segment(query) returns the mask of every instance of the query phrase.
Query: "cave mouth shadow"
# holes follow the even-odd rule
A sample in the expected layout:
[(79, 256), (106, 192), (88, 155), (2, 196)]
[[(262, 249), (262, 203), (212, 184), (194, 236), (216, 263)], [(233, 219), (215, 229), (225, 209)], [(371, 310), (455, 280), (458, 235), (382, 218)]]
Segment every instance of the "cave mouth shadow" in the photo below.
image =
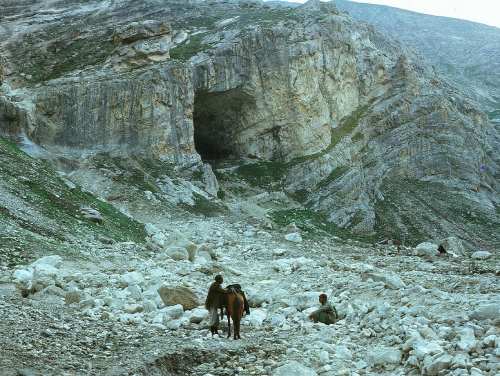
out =
[(203, 161), (210, 162), (214, 162), (231, 159), (239, 159), (245, 154), (244, 150), (245, 146), (238, 139), (238, 135), (244, 127), (244, 119), (247, 108), (253, 103), (253, 98), (239, 89), (234, 89), (222, 92), (200, 92), (195, 94), (193, 115), (194, 137), (194, 141), (196, 150), (200, 155)]

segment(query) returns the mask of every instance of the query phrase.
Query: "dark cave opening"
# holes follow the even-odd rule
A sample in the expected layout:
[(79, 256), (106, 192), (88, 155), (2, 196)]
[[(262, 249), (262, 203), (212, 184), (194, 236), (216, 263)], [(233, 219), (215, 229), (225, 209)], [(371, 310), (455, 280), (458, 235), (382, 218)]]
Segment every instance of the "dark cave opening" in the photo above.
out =
[(250, 97), (239, 89), (228, 90), (230, 91), (212, 93), (208, 92), (196, 93), (195, 97), (193, 118), (194, 128), (194, 140), (196, 149), (204, 161), (214, 161), (228, 159), (235, 159), (241, 157), (244, 146), (238, 138), (239, 134), (243, 128), (245, 108), (251, 101)]

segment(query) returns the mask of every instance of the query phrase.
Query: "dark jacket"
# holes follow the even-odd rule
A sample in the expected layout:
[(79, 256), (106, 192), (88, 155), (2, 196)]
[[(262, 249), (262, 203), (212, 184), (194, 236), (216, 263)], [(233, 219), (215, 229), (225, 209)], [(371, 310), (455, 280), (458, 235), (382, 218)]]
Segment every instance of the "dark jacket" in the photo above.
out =
[(227, 292), (227, 290), (221, 287), (220, 283), (216, 282), (213, 282), (210, 287), (208, 293), (205, 303), (205, 308), (209, 310), (212, 308), (218, 308), (223, 306), (224, 300), (224, 296)]

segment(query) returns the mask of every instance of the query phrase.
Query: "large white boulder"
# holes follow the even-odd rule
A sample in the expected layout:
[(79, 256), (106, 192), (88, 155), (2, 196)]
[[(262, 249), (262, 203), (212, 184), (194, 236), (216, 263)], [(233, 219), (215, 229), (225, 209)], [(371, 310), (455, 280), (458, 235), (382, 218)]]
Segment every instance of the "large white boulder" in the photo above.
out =
[(162, 310), (169, 318), (173, 319), (177, 319), (181, 317), (183, 315), (184, 311), (182, 305), (178, 304), (177, 305), (169, 306), (162, 309)]
[(33, 268), (38, 267), (51, 266), (55, 268), (59, 268), (61, 266), (62, 262), (62, 257), (57, 255), (53, 255), (49, 256), (46, 256), (39, 259), (32, 263), (31, 266)]
[(125, 287), (132, 285), (141, 285), (144, 281), (144, 277), (141, 273), (137, 271), (132, 271), (134, 272), (128, 272), (122, 275), (120, 279), (121, 285)]
[(450, 368), (453, 358), (448, 354), (437, 354), (433, 356), (425, 356), (423, 364), (423, 370), (425, 375), (433, 376), (437, 376), (442, 371)]
[(282, 301), (290, 307), (293, 307), (301, 311), (308, 308), (315, 307), (319, 305), (319, 296), (322, 292), (302, 292), (304, 293), (292, 294)]
[(476, 251), (470, 256), (474, 259), (480, 260), (484, 260), (489, 259), (492, 255), (490, 252), (486, 251)]
[(202, 322), (204, 320), (208, 318), (209, 314), (207, 310), (203, 308), (196, 308), (190, 312), (189, 315), (189, 321), (192, 323), (198, 324)]
[(494, 320), (500, 318), (500, 303), (483, 303), (478, 305), (475, 310), (471, 313), (470, 318), (477, 320), (487, 320), (489, 319)]
[(257, 327), (262, 325), (267, 316), (267, 311), (262, 309), (252, 309), (250, 313), (250, 315), (244, 317), (244, 322), (252, 326), (253, 326)]
[(460, 339), (457, 344), (457, 347), (462, 350), (466, 352), (469, 352), (473, 350), (476, 346), (478, 342), (476, 340), (473, 328), (469, 327), (465, 327), (460, 330)]
[(299, 243), (303, 240), (299, 232), (294, 232), (285, 235), (285, 239), (290, 242)]
[(171, 246), (166, 249), (166, 254), (172, 259), (176, 261), (188, 260), (189, 256), (188, 252), (185, 248), (177, 246)]
[(307, 367), (300, 363), (296, 361), (291, 361), (275, 369), (272, 374), (274, 376), (318, 376), (315, 370), (311, 368)]
[(432, 257), (437, 255), (438, 253), (438, 245), (435, 244), (430, 242), (424, 242), (419, 244), (418, 244), (415, 249), (415, 253), (417, 256)]
[(389, 273), (384, 273), (368, 272), (362, 274), (362, 280), (366, 280), (370, 279), (376, 282), (383, 282), (386, 287), (392, 289), (400, 289), (406, 286), (404, 282), (402, 281), (400, 277), (395, 274)]
[(462, 241), (456, 237), (452, 236), (445, 239), (440, 242), (440, 246), (442, 246), (446, 252), (456, 256), (463, 256), (466, 254), (466, 250), (464, 245)]

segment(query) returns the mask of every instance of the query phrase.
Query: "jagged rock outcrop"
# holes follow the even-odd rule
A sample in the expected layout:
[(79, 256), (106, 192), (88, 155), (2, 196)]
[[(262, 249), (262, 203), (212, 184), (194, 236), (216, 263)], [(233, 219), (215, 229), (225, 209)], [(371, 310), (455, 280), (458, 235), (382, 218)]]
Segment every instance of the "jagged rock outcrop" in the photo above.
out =
[[(498, 223), (498, 165), (492, 157), (495, 131), (485, 115), (402, 46), (340, 12), (332, 4), (311, 1), (296, 10), (247, 1), (174, 1), (158, 2), (151, 0), (142, 2), (88, 2), (84, 6), (67, 1), (52, 2), (50, 14), (43, 11), (43, 4), (28, 3), (4, 9), (5, 19), (0, 34), (6, 72), (0, 96), (1, 130), (11, 134), (24, 134), (50, 151), (74, 156), (106, 151), (120, 156), (143, 155), (180, 164), (201, 164), (201, 158), (257, 158), (285, 163), (285, 190), (301, 194), (307, 206), (324, 213), (334, 224), (364, 234), (377, 233), (412, 240), (459, 232), (470, 238), (487, 236), (491, 224)], [(458, 224), (469, 221), (473, 226), (464, 231)]]

